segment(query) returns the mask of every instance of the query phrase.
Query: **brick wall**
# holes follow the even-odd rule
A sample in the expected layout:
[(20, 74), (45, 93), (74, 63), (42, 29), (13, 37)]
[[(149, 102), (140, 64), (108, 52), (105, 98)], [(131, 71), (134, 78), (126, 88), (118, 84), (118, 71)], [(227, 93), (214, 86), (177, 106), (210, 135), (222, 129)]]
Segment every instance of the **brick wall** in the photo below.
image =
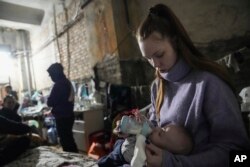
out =
[[(93, 73), (92, 68), (96, 66), (99, 79), (103, 81), (118, 84), (124, 84), (132, 87), (149, 86), (154, 77), (154, 70), (150, 67), (148, 63), (141, 59), (141, 55), (134, 36), (134, 30), (138, 24), (148, 11), (147, 8), (156, 2), (154, 1), (141, 2), (137, 0), (127, 1), (127, 10), (124, 1), (120, 0), (95, 0), (90, 3), (82, 10), (80, 10), (81, 17), (68, 28), (66, 22), (65, 13), (61, 13), (56, 16), (57, 30), (60, 34), (58, 38), (58, 46), (55, 40), (41, 51), (33, 55), (38, 63), (42, 62), (43, 66), (41, 70), (36, 70), (36, 75), (37, 89), (46, 88), (52, 84), (46, 73), (46, 68), (61, 57), (61, 61), (65, 68), (65, 72), (70, 79), (79, 81), (90, 77)], [(183, 1), (168, 2), (170, 6), (182, 21), (191, 37), (202, 52), (214, 59), (217, 59), (238, 48), (249, 42), (249, 38), (245, 37), (246, 30), (249, 26), (244, 19), (250, 14), (245, 9), (244, 4), (248, 0), (241, 0), (239, 4), (234, 1), (224, 2), (206, 1), (207, 5), (202, 5), (198, 0), (179, 8), (179, 4)], [(227, 17), (227, 27), (236, 27), (231, 32), (220, 29), (221, 21), (225, 16), (224, 7), (222, 14), (218, 13), (217, 19), (209, 17), (212, 10), (214, 13), (224, 6), (228, 7), (229, 16), (233, 15), (236, 17), (243, 18), (242, 21), (238, 20), (232, 25), (231, 17)], [(32, 37), (32, 44), (36, 39), (36, 44), (41, 45), (47, 41), (43, 38), (49, 39), (54, 33), (53, 21), (43, 31), (40, 36)], [(67, 9), (68, 15), (68, 23), (70, 23), (77, 10), (76, 5), (79, 1), (76, 0), (71, 3)], [(244, 81), (248, 72), (241, 75), (242, 79), (236, 79), (241, 86), (246, 84)], [(190, 12), (186, 15), (190, 8), (199, 10), (194, 12)], [(242, 9), (244, 13), (235, 13), (238, 9)], [(199, 31), (202, 26), (206, 26), (206, 30)], [(212, 25), (207, 27), (206, 22)], [(199, 17), (195, 13), (200, 12)], [(39, 76), (44, 77), (38, 80)], [(208, 19), (204, 23), (204, 18)], [(212, 31), (213, 35), (209, 35)], [(243, 68), (249, 69), (247, 66)], [(235, 7), (229, 8), (231, 6)]]
[[(91, 72), (90, 55), (87, 45), (86, 30), (85, 22), (83, 18), (76, 23), (76, 24), (66, 31), (63, 35), (58, 38), (59, 47), (59, 51), (56, 42), (54, 42), (54, 43), (56, 49), (56, 53), (60, 59), (65, 69), (65, 74), (72, 80), (89, 77), (91, 76)], [(63, 19), (59, 22), (63, 23), (64, 21), (63, 16), (58, 18)]]
[[(111, 0), (104, 1), (100, 0), (92, 1), (82, 10), (75, 4), (79, 4), (79, 1), (71, 1), (66, 10), (56, 15), (56, 23), (58, 38), (55, 37), (54, 23), (52, 19), (48, 25), (43, 27), (43, 29), (40, 34), (32, 37), (32, 43), (36, 45), (32, 48), (36, 48), (33, 55), (34, 64), (36, 79), (36, 89), (43, 89), (51, 86), (53, 84), (48, 77), (46, 70), (49, 65), (57, 61), (62, 63), (64, 67), (65, 73), (71, 80), (78, 81), (82, 81), (93, 76), (93, 67), (97, 66), (99, 70), (100, 78), (105, 81), (115, 83), (121, 83), (121, 78), (118, 54), (117, 51), (117, 44), (113, 19)], [(46, 41), (51, 41), (46, 46), (41, 49), (36, 46), (43, 46)], [(78, 11), (78, 16), (76, 17), (77, 9)], [(43, 77), (39, 79), (38, 75)]]

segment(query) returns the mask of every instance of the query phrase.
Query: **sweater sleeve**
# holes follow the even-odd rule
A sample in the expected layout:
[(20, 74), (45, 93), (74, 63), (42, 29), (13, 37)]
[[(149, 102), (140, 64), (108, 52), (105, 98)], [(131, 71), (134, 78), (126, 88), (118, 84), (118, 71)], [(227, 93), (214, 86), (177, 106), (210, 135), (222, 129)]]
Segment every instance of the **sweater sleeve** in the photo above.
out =
[(0, 132), (1, 134), (5, 134), (22, 135), (28, 133), (32, 130), (31, 129), (28, 125), (21, 123), (17, 122), (7, 119), (4, 117), (0, 116)]
[(223, 82), (217, 78), (214, 79), (207, 83), (205, 90), (203, 105), (203, 112), (208, 122), (209, 126), (209, 133), (208, 142), (205, 142), (201, 149), (194, 151), (190, 154), (186, 156), (182, 155), (176, 155), (172, 154), (167, 151), (164, 152), (163, 162), (163, 166), (172, 167), (194, 167), (229, 166), (229, 150), (235, 150), (250, 149), (250, 143), (246, 133), (237, 101), (235, 96), (229, 87)]

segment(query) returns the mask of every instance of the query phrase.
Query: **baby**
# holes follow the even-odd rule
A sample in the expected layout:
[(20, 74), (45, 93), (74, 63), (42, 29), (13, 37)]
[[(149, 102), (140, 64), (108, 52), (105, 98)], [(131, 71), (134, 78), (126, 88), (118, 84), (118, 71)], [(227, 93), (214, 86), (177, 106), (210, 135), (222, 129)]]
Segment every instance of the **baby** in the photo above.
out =
[[(136, 135), (141, 134), (147, 138), (150, 139), (153, 144), (157, 146), (174, 154), (188, 154), (191, 152), (193, 144), (192, 139), (184, 128), (178, 125), (169, 124), (162, 128), (158, 127), (153, 127), (148, 120), (138, 121), (135, 117), (127, 116), (123, 116), (122, 119), (116, 122), (116, 128), (112, 131), (119, 136), (117, 137), (122, 137), (125, 139), (121, 147), (121, 153), (123, 157), (127, 162), (131, 164), (131, 160), (136, 156), (134, 152), (137, 140)], [(140, 152), (141, 155), (145, 153)]]

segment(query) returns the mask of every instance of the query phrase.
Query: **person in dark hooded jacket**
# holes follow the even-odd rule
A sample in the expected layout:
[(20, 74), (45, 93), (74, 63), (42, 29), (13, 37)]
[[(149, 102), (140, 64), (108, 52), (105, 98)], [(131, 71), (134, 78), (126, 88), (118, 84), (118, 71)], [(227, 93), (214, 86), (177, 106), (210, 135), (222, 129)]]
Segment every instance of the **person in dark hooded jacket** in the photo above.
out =
[(60, 141), (60, 143), (64, 151), (71, 152), (78, 152), (76, 144), (74, 140), (72, 130), (74, 122), (74, 115), (73, 111), (74, 105), (74, 91), (71, 83), (66, 77), (63, 71), (63, 66), (59, 63), (53, 63), (47, 70), (53, 82), (55, 83), (52, 89), (47, 101), (47, 105), (52, 108), (51, 112), (55, 118), (56, 122), (56, 127), (57, 131)]

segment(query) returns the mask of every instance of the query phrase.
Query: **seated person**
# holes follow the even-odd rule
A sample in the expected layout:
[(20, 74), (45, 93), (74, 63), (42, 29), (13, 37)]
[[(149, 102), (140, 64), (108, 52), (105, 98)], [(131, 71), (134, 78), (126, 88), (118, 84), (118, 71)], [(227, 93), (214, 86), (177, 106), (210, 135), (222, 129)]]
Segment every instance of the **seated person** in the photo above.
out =
[(17, 110), (19, 106), (19, 105), (16, 101), (14, 97), (10, 95), (8, 95), (4, 98), (3, 103), (3, 107), (0, 111), (0, 116), (2, 116), (8, 119), (13, 120), (17, 122), (21, 122), (22, 120), (22, 118), (17, 114)]
[(18, 100), (17, 92), (13, 90), (12, 91), (12, 86), (10, 85), (6, 85), (5, 87), (5, 91), (7, 96), (10, 95), (8, 96), (13, 96), (14, 97), (17, 102)]
[[(3, 102), (3, 106), (1, 110), (0, 108), (0, 116), (2, 116), (10, 120), (12, 120), (18, 122), (22, 122), (22, 118), (18, 113), (16, 109), (16, 106), (18, 109), (19, 104), (16, 103), (18, 102), (16, 102), (14, 97), (9, 95), (8, 95), (4, 98)], [(30, 125), (32, 129), (32, 133), (40, 134), (39, 133), (39, 131), (37, 127), (33, 125)], [(28, 121), (24, 124), (28, 124), (29, 126), (29, 121)]]
[(27, 149), (28, 149), (31, 141), (31, 139), (29, 136), (31, 129), (28, 125), (13, 121), (0, 116), (0, 166), (2, 166), (14, 160), (22, 153)]
[[(190, 153), (192, 149), (193, 143), (191, 138), (187, 132), (184, 128), (178, 125), (174, 125), (170, 124), (162, 128), (157, 127), (153, 127), (154, 129), (150, 134), (151, 140), (153, 137), (155, 142), (154, 144), (161, 148), (168, 150), (174, 154), (181, 154), (185, 155)], [(131, 129), (134, 127), (127, 127), (123, 130), (121, 130), (121, 120), (117, 120), (116, 123), (116, 127), (113, 131), (114, 134), (117, 134), (118, 137), (124, 139), (118, 139), (114, 145), (114, 149), (110, 154), (106, 156), (101, 158), (98, 162), (99, 167), (104, 167), (121, 166), (125, 164), (130, 164), (132, 159), (133, 159), (134, 154), (134, 150), (136, 143), (136, 139), (137, 139), (135, 134), (138, 133), (133, 129), (134, 134), (122, 133), (122, 131), (130, 132), (132, 132), (127, 129)], [(139, 132), (147, 137), (149, 135), (148, 131), (147, 133)], [(127, 125), (132, 125), (132, 122)], [(144, 141), (148, 143), (148, 140)]]

